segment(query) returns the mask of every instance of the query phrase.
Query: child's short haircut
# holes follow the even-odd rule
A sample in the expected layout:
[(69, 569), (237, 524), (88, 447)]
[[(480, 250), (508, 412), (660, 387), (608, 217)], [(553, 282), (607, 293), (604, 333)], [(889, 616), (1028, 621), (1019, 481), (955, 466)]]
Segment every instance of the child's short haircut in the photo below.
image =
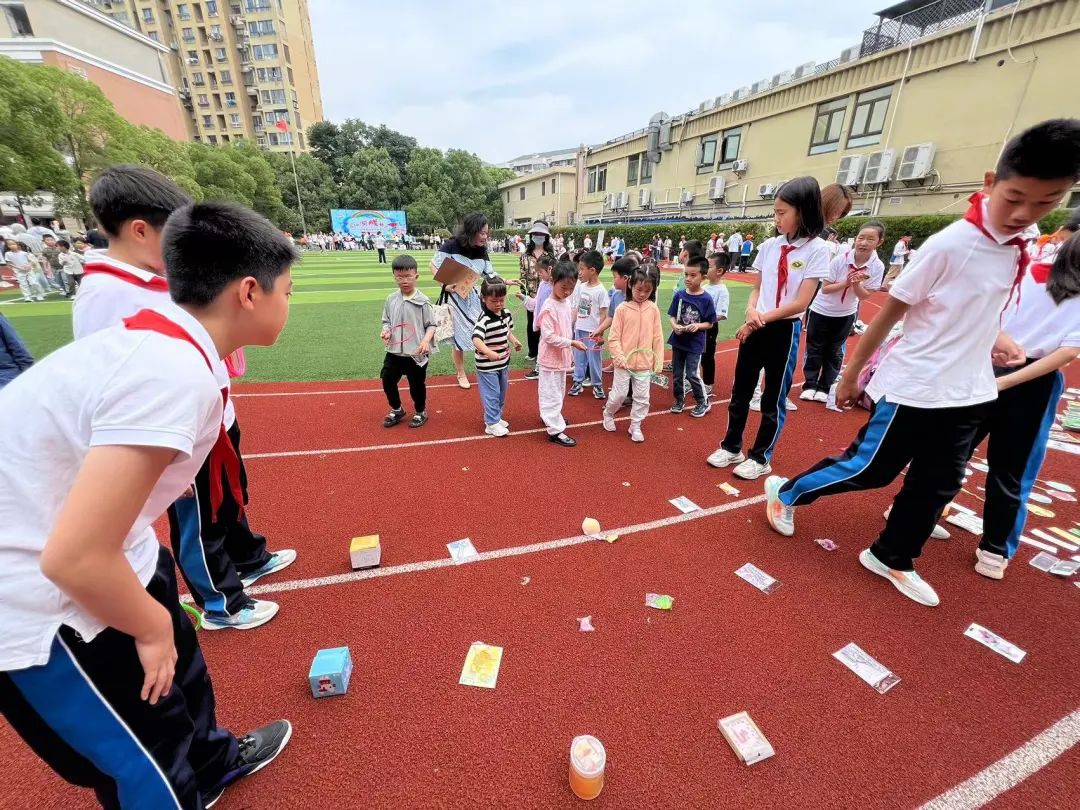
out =
[(411, 270), (413, 271), (417, 270), (417, 262), (408, 254), (396, 256), (393, 261), (391, 267), (394, 273), (401, 271)]
[(623, 256), (614, 262), (612, 266), (612, 272), (614, 274), (626, 277), (630, 277), (638, 265), (636, 261), (631, 257)]
[(1016, 176), (1028, 177), (1041, 180), (1080, 179), (1080, 119), (1055, 119), (1040, 123), (1021, 133), (1008, 142), (999, 159), (996, 169), (997, 180), (1004, 180)]
[(503, 279), (497, 277), (493, 278), (484, 278), (481, 285), (481, 298), (494, 297), (505, 297), (507, 293), (507, 286)]
[(228, 202), (208, 202), (186, 205), (173, 213), (167, 221), (161, 240), (170, 295), (175, 303), (201, 307), (211, 304), (226, 286), (235, 281), (249, 276), (255, 278), (264, 291), (270, 291), (278, 277), (301, 258), (294, 243), (264, 217), (248, 208)]
[(721, 270), (722, 274), (727, 272), (730, 267), (730, 255), (726, 252), (717, 252), (708, 260), (714, 263), (715, 267)]
[(880, 240), (884, 240), (886, 233), (886, 229), (885, 224), (877, 220), (870, 220), (859, 227), (858, 232), (867, 229), (873, 229), (878, 231), (879, 237)]
[(604, 259), (602, 254), (598, 251), (594, 250), (589, 250), (578, 257), (578, 262), (582, 263), (598, 272), (602, 270), (604, 266)]
[(684, 249), (687, 253), (689, 258), (702, 257), (704, 256), (705, 251), (701, 241), (697, 239), (694, 239), (684, 242)]
[(61, 239), (57, 243), (58, 247), (66, 248), (70, 249), (71, 247), (70, 243), (67, 240)]
[(537, 261), (537, 267), (543, 267), (554, 268), (556, 265), (556, 259), (550, 254), (544, 253)]
[(562, 261), (557, 264), (552, 273), (552, 285), (568, 279), (576, 280), (578, 274), (577, 269), (574, 263), (566, 261)]
[(171, 214), (176, 210), (192, 202), (191, 198), (173, 182), (153, 170), (141, 166), (129, 165), (116, 165), (105, 170), (98, 176), (90, 190), (89, 201), (95, 217), (103, 230), (110, 236), (116, 236), (125, 222), (141, 218), (155, 228), (162, 228)]
[(686, 265), (686, 269), (695, 268), (704, 276), (708, 270), (708, 261), (703, 255), (691, 255), (688, 259)]

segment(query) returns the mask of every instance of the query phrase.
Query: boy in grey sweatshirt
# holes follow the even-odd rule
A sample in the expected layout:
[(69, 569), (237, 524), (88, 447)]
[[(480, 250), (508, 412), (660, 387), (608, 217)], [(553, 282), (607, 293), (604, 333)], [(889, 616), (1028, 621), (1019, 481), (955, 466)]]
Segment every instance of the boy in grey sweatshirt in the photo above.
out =
[(398, 290), (389, 296), (383, 308), (381, 338), (387, 349), (381, 374), (384, 391), (391, 409), (383, 423), (384, 427), (393, 427), (402, 421), (405, 416), (398, 385), (403, 375), (407, 378), (415, 412), (409, 427), (418, 428), (426, 423), (426, 375), (429, 352), (434, 338), (435, 326), (434, 312), (429, 298), (417, 288), (418, 274), (416, 261), (410, 256), (402, 254), (393, 260), (392, 270)]

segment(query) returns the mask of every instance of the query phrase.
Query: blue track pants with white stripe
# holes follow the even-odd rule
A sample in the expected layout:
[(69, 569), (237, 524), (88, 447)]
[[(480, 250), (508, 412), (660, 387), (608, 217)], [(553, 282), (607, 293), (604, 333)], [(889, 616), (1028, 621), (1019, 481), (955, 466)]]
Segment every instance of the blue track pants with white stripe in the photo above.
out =
[[(216, 725), (214, 693), (192, 623), (179, 605), (173, 557), (162, 547), (156, 571), (146, 591), (172, 614), (177, 658), (173, 687), (152, 706), (139, 698), (144, 677), (133, 638), (110, 627), (86, 643), (70, 627), (62, 627), (53, 642), (48, 663), (16, 671), (0, 673), (0, 710), (14, 729), (55, 772), (71, 784), (93, 789), (103, 807), (129, 810), (202, 809), (202, 795), (240, 776), (238, 743), (232, 734)], [(24, 796), (15, 803), (33, 807), (33, 797)]]
[(977, 432), (989, 413), (993, 403), (938, 409), (919, 408), (891, 403), (883, 398), (875, 404), (869, 420), (842, 455), (822, 460), (805, 472), (787, 481), (780, 489), (780, 500), (790, 506), (806, 505), (826, 495), (880, 488), (889, 485), (908, 466), (908, 470), (885, 527), (871, 548), (877, 559), (894, 570), (911, 570), (942, 511), (961, 488), (964, 468)]

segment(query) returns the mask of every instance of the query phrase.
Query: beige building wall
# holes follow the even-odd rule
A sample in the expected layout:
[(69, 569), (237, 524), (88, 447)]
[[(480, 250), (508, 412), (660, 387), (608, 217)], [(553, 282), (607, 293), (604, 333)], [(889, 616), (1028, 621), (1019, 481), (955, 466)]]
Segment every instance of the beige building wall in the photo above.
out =
[(285, 19), (297, 92), (299, 97), (300, 111), (305, 126), (324, 119), (322, 98), (310, 20), (308, 0), (291, 0), (285, 3)]
[[(1036, 0), (1022, 4), (1011, 21), (1011, 6), (986, 18), (974, 63), (968, 61), (975, 31), (968, 25), (837, 67), (829, 72), (690, 118), (672, 127), (672, 150), (663, 152), (649, 182), (628, 183), (628, 162), (639, 155), (639, 175), (647, 140), (644, 133), (589, 151), (583, 162), (581, 216), (608, 216), (603, 203), (608, 193), (627, 192), (629, 207), (619, 215), (642, 214), (638, 193), (642, 187), (652, 190), (653, 213), (667, 212), (705, 216), (764, 216), (773, 204), (759, 194), (761, 184), (776, 184), (800, 175), (814, 175), (822, 185), (836, 181), (840, 158), (894, 148), (897, 168), (904, 148), (931, 141), (936, 149), (931, 175), (922, 182), (891, 182), (886, 186), (858, 186), (855, 207), (884, 216), (962, 211), (967, 197), (981, 186), (983, 173), (994, 166), (1004, 141), (1024, 128), (1047, 118), (1080, 115), (1080, 84), (1063, 77), (1075, 76), (1080, 60), (1080, 0)], [(879, 90), (890, 98), (880, 134), (850, 144), (858, 94)], [(836, 150), (809, 155), (819, 105), (831, 102), (844, 111)], [(745, 172), (718, 160), (723, 132), (741, 127), (738, 159), (748, 162)], [(698, 161), (703, 141), (717, 134), (717, 158), (699, 172)], [(726, 198), (719, 203), (707, 199), (711, 178), (724, 177)], [(606, 189), (589, 192), (590, 175), (606, 167)], [(684, 191), (695, 195), (689, 207), (678, 205)]]
[(559, 167), (517, 178), (499, 185), (503, 200), (505, 227), (530, 223), (540, 218), (552, 225), (568, 225), (570, 216), (575, 213), (577, 196), (576, 181), (576, 170), (572, 167)]

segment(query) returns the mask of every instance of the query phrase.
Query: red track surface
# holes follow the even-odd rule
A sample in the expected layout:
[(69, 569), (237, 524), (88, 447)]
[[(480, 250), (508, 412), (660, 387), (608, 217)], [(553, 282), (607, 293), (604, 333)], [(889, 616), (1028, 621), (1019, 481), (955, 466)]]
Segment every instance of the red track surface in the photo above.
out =
[[(227, 791), (220, 808), (473, 806), (558, 807), (577, 804), (567, 787), (567, 752), (572, 736), (592, 732), (608, 749), (607, 784), (596, 806), (915, 806), (966, 780), (1080, 706), (1077, 587), (1026, 565), (1035, 550), (1023, 545), (1004, 582), (990, 582), (972, 571), (975, 539), (957, 528), (950, 542), (929, 541), (919, 568), (943, 596), (938, 610), (917, 606), (859, 567), (855, 557), (876, 535), (893, 489), (826, 500), (800, 511), (798, 537), (784, 540), (768, 530), (759, 504), (622, 538), (438, 569), (266, 595), (283, 605), (275, 621), (255, 632), (200, 634), (218, 693), (220, 721), (238, 731), (284, 715), (294, 723), (293, 743), (271, 767)], [(548, 444), (543, 434), (365, 451), (250, 459), (253, 522), (277, 545), (298, 548), (297, 564), (266, 583), (348, 573), (348, 538), (377, 531), (382, 537), (384, 567), (447, 557), (445, 543), (468, 535), (480, 552), (574, 536), (586, 514), (611, 528), (678, 515), (667, 499), (684, 494), (705, 508), (760, 495), (760, 483), (739, 482), (703, 464), (725, 427), (723, 405), (702, 420), (663, 414), (647, 419), (643, 446), (594, 426), (569, 430), (581, 443), (571, 451)], [(430, 389), (430, 423), (421, 430), (380, 427), (386, 404), (380, 393), (237, 398), (247, 454), (365, 447), (480, 436), (479, 394), (447, 387)], [(774, 465), (789, 475), (846, 444), (866, 416), (804, 403), (789, 418)], [(1, 808), (90, 807), (89, 797), (62, 784), (2, 725), (0, 739), (8, 753)], [(998, 799), (1000, 806), (1068, 807), (1080, 770), (1076, 748)], [(315, 701), (305, 676), (317, 648), (350, 645), (356, 668), (348, 696)], [(716, 728), (717, 718), (747, 709), (776, 748), (776, 757), (748, 768), (737, 761)], [(903, 678), (887, 695), (878, 695), (830, 656), (849, 641), (853, 640)], [(457, 685), (468, 645), (477, 639), (505, 648), (496, 690)], [(513, 383), (506, 416), (515, 431), (540, 428), (532, 382)], [(972, 620), (991, 628), (1029, 653), (1018, 666), (961, 635)], [(377, 389), (377, 380), (349, 383), (239, 386), (236, 394)], [(764, 596), (732, 574), (749, 561), (781, 580), (780, 590)], [(1042, 477), (1080, 484), (1075, 458), (1051, 451)], [(566, 401), (568, 422), (596, 422), (600, 406), (588, 395)], [(1080, 519), (1078, 505), (1058, 502), (1056, 519), (1033, 518), (1029, 527), (1068, 527)], [(717, 392), (729, 391), (734, 354), (719, 355)], [(675, 596), (670, 614), (644, 607), (648, 590)], [(597, 632), (580, 634), (575, 618), (591, 614)], [(653, 388), (653, 411), (667, 407), (671, 394)], [(828, 554), (811, 541), (831, 537), (841, 548)], [(715, 486), (731, 480), (742, 494), (731, 498)]]

